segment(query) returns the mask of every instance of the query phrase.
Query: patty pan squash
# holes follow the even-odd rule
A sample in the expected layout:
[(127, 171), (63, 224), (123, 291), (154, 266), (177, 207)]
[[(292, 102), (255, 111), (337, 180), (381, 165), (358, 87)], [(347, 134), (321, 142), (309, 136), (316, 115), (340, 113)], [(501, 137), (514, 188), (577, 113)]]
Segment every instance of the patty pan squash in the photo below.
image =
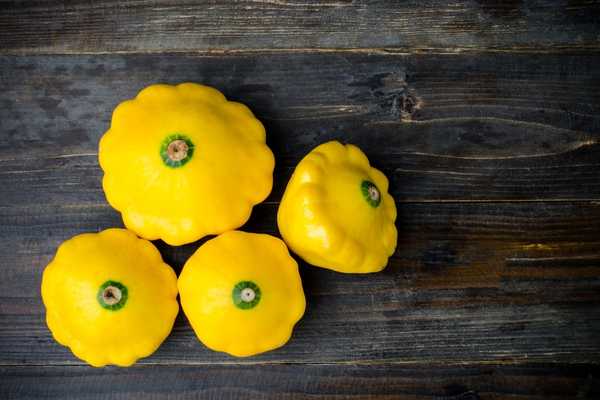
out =
[(311, 151), (297, 166), (287, 186), (278, 211), (277, 219), (280, 232), (289, 248), (310, 264), (344, 273), (368, 273), (382, 270), (395, 249), (397, 241), (395, 222), (397, 213), (395, 203), (388, 192), (388, 181), (384, 174), (371, 166), (365, 154), (357, 147), (351, 144), (343, 145), (335, 140), (320, 145)]
[(151, 355), (169, 334), (178, 311), (176, 275), (170, 267), (162, 261), (160, 254), (153, 244), (137, 237), (132, 232), (122, 229), (109, 229), (98, 233), (80, 234), (66, 241), (59, 247), (53, 261), (44, 269), (41, 291), (46, 310), (47, 324), (55, 339), (61, 344), (70, 348), (75, 356), (96, 367), (112, 364), (120, 366), (130, 366), (139, 358)]
[(186, 263), (179, 278), (178, 283), (182, 307), (199, 340), (212, 350), (225, 352), (238, 357), (250, 356), (283, 346), (290, 339), (294, 325), (304, 315), (305, 299), (297, 264), (290, 255), (283, 241), (270, 235), (230, 231), (208, 241), (197, 250)]
[(263, 201), (271, 191), (274, 162), (273, 154), (266, 144), (264, 127), (245, 105), (229, 101), (216, 89), (193, 83), (185, 83), (175, 86), (160, 84), (150, 86), (141, 91), (135, 99), (122, 102), (114, 111), (110, 128), (101, 139), (99, 146), (99, 163), (104, 172), (103, 188), (110, 206), (121, 212), (125, 226), (148, 240), (161, 239), (172, 245), (180, 245), (195, 241), (208, 234), (217, 234), (240, 227), (248, 220), (253, 206)]

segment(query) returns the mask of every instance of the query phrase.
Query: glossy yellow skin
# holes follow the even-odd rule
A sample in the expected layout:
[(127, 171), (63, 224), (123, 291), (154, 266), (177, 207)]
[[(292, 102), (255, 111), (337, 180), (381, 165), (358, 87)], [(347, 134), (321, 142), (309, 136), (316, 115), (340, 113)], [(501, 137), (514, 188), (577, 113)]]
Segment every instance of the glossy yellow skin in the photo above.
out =
[[(130, 366), (139, 358), (151, 355), (169, 334), (178, 311), (176, 275), (170, 267), (162, 261), (160, 254), (152, 243), (136, 237), (132, 232), (122, 229), (109, 229), (98, 233), (90, 233), (78, 235), (64, 242), (59, 248), (54, 258), (44, 271), (41, 289), (43, 301), (45, 305), (47, 324), (55, 339), (61, 344), (69, 347), (75, 356), (96, 367), (112, 364), (123, 366)], [(97, 298), (99, 287), (108, 280), (118, 281), (127, 287), (128, 292), (125, 304), (119, 310), (107, 310), (100, 305)]]
[[(126, 226), (148, 240), (161, 239), (172, 245), (180, 245), (195, 241), (208, 234), (216, 234), (239, 227), (247, 221), (254, 205), (264, 200), (271, 191), (274, 162), (273, 154), (266, 144), (264, 127), (245, 105), (229, 101), (216, 89), (192, 83), (185, 83), (175, 86), (160, 84), (150, 86), (141, 91), (135, 99), (122, 102), (114, 111), (110, 128), (102, 138), (99, 147), (99, 161), (104, 173), (103, 186), (108, 202), (121, 213)], [(172, 134), (184, 134), (193, 142), (194, 152), (188, 163), (177, 168), (168, 167), (160, 156), (161, 143)]]
[[(397, 231), (395, 226), (396, 212), (395, 202), (388, 192), (388, 180), (382, 172), (370, 166), (368, 159), (360, 149), (353, 145), (343, 145), (336, 141), (322, 144), (311, 151), (297, 166), (288, 184), (278, 211), (278, 224), (280, 232), (290, 249), (312, 265), (347, 273), (367, 273), (380, 271), (386, 266), (388, 258), (393, 254), (397, 241)], [(371, 206), (361, 192), (361, 183), (366, 180), (374, 183), (380, 191), (380, 202), (378, 206)]]
[[(283, 346), (291, 336), (294, 325), (304, 315), (305, 299), (297, 264), (290, 255), (283, 241), (269, 235), (230, 231), (210, 240), (201, 246), (186, 263), (179, 278), (178, 285), (182, 307), (200, 341), (212, 350), (225, 352), (238, 357), (250, 356)], [(261, 290), (260, 301), (253, 309), (241, 309), (235, 306), (232, 297), (232, 289), (239, 281), (253, 281)]]

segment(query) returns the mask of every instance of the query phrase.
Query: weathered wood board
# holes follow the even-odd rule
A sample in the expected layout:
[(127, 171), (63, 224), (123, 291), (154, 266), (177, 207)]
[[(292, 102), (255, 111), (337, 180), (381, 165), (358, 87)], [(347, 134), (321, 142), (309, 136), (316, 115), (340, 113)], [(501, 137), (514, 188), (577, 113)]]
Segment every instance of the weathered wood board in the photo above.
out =
[[(125, 2), (0, 2), (0, 398), (112, 399), (117, 398), (303, 399), (308, 398), (397, 399), (595, 398), (599, 397), (600, 325), (600, 70), (597, 1), (485, 2), (350, 2), (257, 1), (188, 3), (144, 0)], [(278, 235), (275, 218), (281, 195), (296, 163), (315, 145), (333, 139), (358, 144), (388, 177), (398, 208), (399, 245), (386, 271), (368, 276), (341, 275), (300, 263), (309, 308), (287, 346), (257, 357), (237, 359), (207, 350), (198, 341), (181, 313), (170, 336), (157, 352), (131, 369), (87, 367), (54, 341), (45, 324), (39, 289), (42, 271), (62, 241), (76, 234), (122, 225), (119, 215), (105, 202), (97, 158), (97, 141), (108, 127), (113, 107), (151, 83), (201, 82), (219, 88), (231, 99), (247, 104), (264, 124), (277, 161), (274, 190), (242, 229)], [(175, 248), (156, 242), (165, 259), (177, 272), (200, 243)]]

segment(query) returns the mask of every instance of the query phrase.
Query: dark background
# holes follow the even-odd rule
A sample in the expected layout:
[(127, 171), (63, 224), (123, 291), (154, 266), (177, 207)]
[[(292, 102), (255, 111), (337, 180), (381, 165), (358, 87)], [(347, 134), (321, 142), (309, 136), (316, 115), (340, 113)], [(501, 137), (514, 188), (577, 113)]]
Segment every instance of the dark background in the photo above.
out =
[[(109, 399), (314, 399), (549, 399), (600, 398), (600, 1), (311, 1), (295, 0), (233, 1), (0, 1), (0, 398)], [(331, 139), (358, 144), (391, 181), (391, 192), (398, 203), (398, 249), (383, 272), (366, 276), (344, 275), (300, 264), (308, 304), (306, 313), (286, 347), (256, 357), (237, 359), (210, 351), (198, 342), (181, 312), (170, 336), (156, 353), (129, 368), (89, 368), (53, 340), (46, 326), (39, 290), (42, 272), (60, 243), (73, 235), (123, 225), (118, 214), (104, 201), (96, 148), (116, 105), (154, 82), (177, 83), (185, 81), (202, 82), (222, 90), (229, 98), (247, 104), (264, 123), (277, 161), (274, 190), (266, 202), (256, 207), (245, 230), (278, 235), (275, 220), (277, 206), (295, 163), (315, 145)], [(156, 243), (177, 272), (198, 243), (175, 248)]]

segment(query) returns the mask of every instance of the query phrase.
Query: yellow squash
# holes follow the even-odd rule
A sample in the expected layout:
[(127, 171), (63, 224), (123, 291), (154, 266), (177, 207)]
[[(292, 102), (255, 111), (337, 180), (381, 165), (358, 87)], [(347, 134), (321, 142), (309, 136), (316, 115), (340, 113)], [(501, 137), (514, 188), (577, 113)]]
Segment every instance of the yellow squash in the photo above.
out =
[(199, 248), (186, 263), (179, 278), (178, 284), (182, 307), (200, 341), (213, 350), (225, 352), (238, 357), (254, 355), (283, 346), (290, 338), (294, 325), (303, 315), (305, 308), (305, 299), (297, 264), (290, 255), (283, 241), (269, 235), (230, 231), (208, 241)]
[(112, 364), (128, 367), (139, 358), (151, 355), (169, 334), (178, 311), (176, 275), (170, 267), (162, 261), (160, 254), (152, 243), (136, 237), (133, 233), (123, 229), (109, 229), (98, 233), (80, 234), (63, 243), (59, 248), (53, 260), (44, 271), (41, 289), (43, 301), (45, 305), (47, 324), (54, 337), (60, 344), (70, 347), (75, 356), (96, 367)]
[(102, 138), (99, 147), (99, 161), (104, 173), (103, 186), (108, 202), (121, 213), (126, 226), (148, 240), (161, 239), (172, 245), (179, 245), (195, 241), (208, 234), (216, 234), (239, 227), (247, 221), (254, 205), (264, 200), (271, 191), (274, 156), (265, 143), (265, 129), (245, 105), (229, 101), (216, 89), (192, 83), (184, 83), (176, 86), (160, 84), (150, 86), (141, 91), (135, 99), (123, 102), (114, 111), (110, 128)]
[(388, 193), (388, 180), (382, 172), (370, 166), (368, 159), (360, 149), (353, 145), (343, 145), (335, 140), (316, 147), (298, 164), (288, 184), (278, 211), (278, 225), (282, 236), (292, 251), (313, 265), (347, 273), (368, 273), (382, 270), (395, 249), (397, 240), (397, 231), (395, 226), (396, 208), (394, 200)]

